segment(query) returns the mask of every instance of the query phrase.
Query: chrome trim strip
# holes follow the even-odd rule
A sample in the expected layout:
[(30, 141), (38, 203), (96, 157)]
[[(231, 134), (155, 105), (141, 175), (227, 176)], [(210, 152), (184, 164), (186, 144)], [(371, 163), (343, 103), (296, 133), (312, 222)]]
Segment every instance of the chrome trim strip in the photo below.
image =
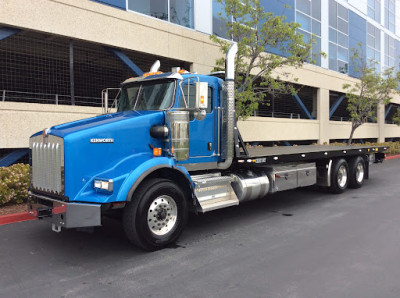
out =
[(206, 162), (204, 163), (193, 163), (181, 164), (182, 166), (186, 168), (187, 171), (195, 171), (202, 170), (215, 169), (217, 166), (217, 162)]

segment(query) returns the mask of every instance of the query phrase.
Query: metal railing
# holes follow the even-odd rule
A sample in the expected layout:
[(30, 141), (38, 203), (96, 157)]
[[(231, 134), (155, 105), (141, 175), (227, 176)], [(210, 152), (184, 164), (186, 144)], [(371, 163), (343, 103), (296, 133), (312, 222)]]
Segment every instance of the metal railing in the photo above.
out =
[(295, 113), (291, 113), (273, 112), (268, 112), (256, 111), (253, 116), (266, 117), (275, 118), (279, 118), (298, 119), (306, 119), (301, 117), (301, 114)]
[(329, 120), (332, 121), (347, 122), (351, 121), (352, 120), (348, 117), (345, 117), (331, 116)]
[[(333, 116), (328, 120), (332, 121), (345, 122), (350, 122), (352, 121), (351, 118), (347, 117), (341, 117)], [(367, 119), (369, 120), (365, 123), (377, 123), (377, 121), (372, 119)]]
[[(67, 105), (72, 105), (71, 100), (71, 96), (69, 95), (43, 93), (26, 92), (6, 90), (0, 90), (1, 98), (2, 103), (6, 101), (15, 102), (40, 103), (44, 104)], [(75, 101), (75, 105), (82, 106), (89, 106), (102, 107), (102, 101), (101, 97), (92, 97), (78, 96), (74, 96)]]

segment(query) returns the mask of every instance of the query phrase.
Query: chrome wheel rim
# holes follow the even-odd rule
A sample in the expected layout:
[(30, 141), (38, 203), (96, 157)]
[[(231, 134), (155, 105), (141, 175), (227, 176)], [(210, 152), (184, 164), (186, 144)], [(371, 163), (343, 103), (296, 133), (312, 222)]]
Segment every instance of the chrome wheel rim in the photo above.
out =
[(356, 170), (356, 179), (358, 183), (361, 183), (363, 181), (364, 177), (364, 167), (362, 163), (360, 161), (357, 165)]
[(338, 184), (341, 188), (344, 188), (347, 182), (347, 170), (345, 166), (346, 165), (341, 165), (338, 170), (337, 180)]
[(163, 236), (169, 233), (174, 228), (177, 221), (177, 206), (175, 202), (171, 197), (166, 195), (162, 195), (153, 200), (148, 210), (147, 220), (148, 226), (151, 232), (158, 236)]

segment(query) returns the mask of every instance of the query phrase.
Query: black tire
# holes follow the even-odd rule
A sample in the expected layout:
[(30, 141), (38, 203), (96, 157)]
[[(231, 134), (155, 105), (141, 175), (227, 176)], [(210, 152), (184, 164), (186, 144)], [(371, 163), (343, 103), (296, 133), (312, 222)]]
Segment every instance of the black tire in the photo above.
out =
[(355, 189), (359, 188), (363, 185), (365, 178), (366, 171), (365, 162), (363, 158), (359, 156), (358, 157), (352, 158), (349, 163), (349, 187)]
[(134, 244), (146, 250), (151, 251), (161, 249), (177, 240), (181, 234), (186, 223), (188, 214), (186, 200), (182, 191), (176, 184), (166, 179), (150, 179), (142, 184), (132, 197), (132, 201), (125, 206), (123, 217), (123, 228), (129, 240)]
[(345, 159), (338, 159), (334, 161), (333, 160), (333, 164), (331, 172), (331, 184), (330, 189), (329, 187), (330, 192), (337, 194), (343, 193), (346, 188), (347, 188), (349, 181), (349, 168), (347, 163)]

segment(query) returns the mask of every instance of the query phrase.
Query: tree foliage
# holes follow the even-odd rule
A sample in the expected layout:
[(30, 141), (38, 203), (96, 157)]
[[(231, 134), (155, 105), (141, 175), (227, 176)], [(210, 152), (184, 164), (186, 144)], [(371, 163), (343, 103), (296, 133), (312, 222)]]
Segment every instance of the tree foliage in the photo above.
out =
[(392, 118), (395, 123), (396, 124), (400, 126), (400, 108), (399, 108), (396, 113), (393, 117), (394, 118)]
[(381, 74), (377, 70), (378, 64), (372, 60), (368, 61), (364, 58), (359, 49), (352, 49), (351, 63), (355, 72), (359, 75), (359, 81), (352, 84), (344, 84), (343, 87), (346, 91), (346, 96), (348, 99), (347, 111), (349, 112), (352, 124), (350, 136), (348, 141), (348, 145), (351, 144), (355, 130), (370, 119), (376, 120), (377, 108), (378, 110), (380, 103), (385, 105), (389, 103), (393, 94), (397, 91), (398, 81), (394, 68), (387, 68)]
[[(238, 53), (236, 58), (235, 71), (236, 99), (236, 109), (238, 117), (246, 117), (250, 115), (256, 110), (267, 94), (282, 94), (295, 93), (294, 87), (282, 81), (283, 79), (297, 81), (297, 79), (292, 77), (285, 66), (300, 67), (307, 61), (311, 61), (310, 52), (313, 40), (308, 43), (304, 42), (303, 37), (297, 30), (300, 26), (297, 22), (286, 22), (285, 17), (268, 12), (261, 6), (259, 0), (217, 0), (224, 8), (224, 12), (219, 15), (225, 27), (227, 35), (238, 44)], [(222, 52), (226, 54), (231, 44), (228, 40), (212, 35), (211, 39), (219, 45)], [(216, 61), (216, 70), (224, 69), (225, 57)], [(284, 56), (267, 54), (278, 50)]]

